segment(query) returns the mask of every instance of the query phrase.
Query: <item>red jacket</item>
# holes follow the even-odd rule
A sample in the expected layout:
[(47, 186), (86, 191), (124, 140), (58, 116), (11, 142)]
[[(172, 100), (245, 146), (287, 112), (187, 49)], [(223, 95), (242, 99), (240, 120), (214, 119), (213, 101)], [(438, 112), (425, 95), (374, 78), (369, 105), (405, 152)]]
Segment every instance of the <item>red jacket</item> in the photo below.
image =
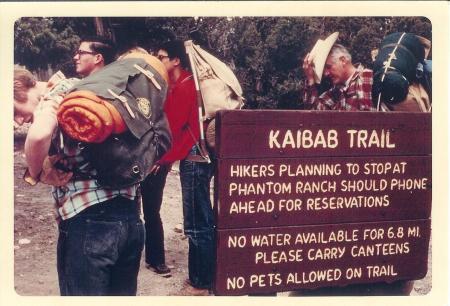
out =
[[(181, 74), (175, 83), (170, 84), (164, 108), (170, 127), (172, 134), (172, 147), (161, 159), (158, 164), (169, 164), (175, 161), (184, 159), (188, 154), (192, 147), (199, 138), (200, 133), (199, 128), (198, 106), (197, 105), (195, 85), (192, 74), (187, 71), (182, 70)], [(195, 138), (195, 140), (189, 131), (188, 125)]]

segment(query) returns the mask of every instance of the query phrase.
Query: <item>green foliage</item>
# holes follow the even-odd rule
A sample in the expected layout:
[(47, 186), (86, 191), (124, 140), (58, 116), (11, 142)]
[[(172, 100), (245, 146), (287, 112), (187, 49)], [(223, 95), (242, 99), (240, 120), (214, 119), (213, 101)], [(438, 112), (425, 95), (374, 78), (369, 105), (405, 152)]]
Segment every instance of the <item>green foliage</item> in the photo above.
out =
[[(160, 44), (171, 39), (192, 40), (231, 66), (241, 83), (246, 99), (246, 108), (273, 108), (294, 109), (302, 107), (300, 93), (303, 87), (302, 80), (304, 76), (301, 67), (302, 60), (319, 38), (324, 38), (336, 31), (340, 32), (338, 42), (349, 48), (354, 63), (361, 63), (368, 68), (372, 67), (371, 50), (378, 48), (383, 37), (393, 32), (404, 31), (421, 35), (431, 40), (431, 24), (428, 19), (421, 17), (234, 17), (164, 17), (134, 18), (115, 17), (101, 19), (122, 52), (133, 46), (140, 46), (155, 52)], [(22, 64), (33, 70), (46, 69), (48, 64), (53, 69), (69, 68), (73, 54), (81, 36), (95, 34), (94, 18), (21, 18), (15, 24), (15, 62)]]
[(77, 48), (80, 39), (73, 27), (75, 20), (68, 20), (63, 24), (61, 19), (47, 18), (20, 18), (15, 24), (14, 41), (15, 39), (14, 49), (15, 63), (23, 65), (32, 70), (37, 70), (51, 68), (56, 69), (64, 69), (71, 64), (73, 51)]

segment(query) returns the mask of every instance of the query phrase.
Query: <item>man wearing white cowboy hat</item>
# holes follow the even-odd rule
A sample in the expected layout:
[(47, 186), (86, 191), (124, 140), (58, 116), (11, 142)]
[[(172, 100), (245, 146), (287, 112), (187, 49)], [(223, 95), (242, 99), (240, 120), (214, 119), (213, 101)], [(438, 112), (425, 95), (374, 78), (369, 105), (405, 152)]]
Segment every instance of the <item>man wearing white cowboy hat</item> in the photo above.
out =
[[(306, 81), (303, 102), (307, 108), (319, 110), (372, 111), (372, 86), (373, 72), (359, 64), (356, 68), (353, 64), (351, 56), (347, 49), (341, 45), (335, 43), (338, 37), (339, 33), (335, 32), (326, 39), (318, 41), (310, 53), (306, 55), (302, 66), (306, 77)], [(322, 76), (329, 78), (333, 84), (332, 88), (319, 95), (317, 85), (322, 81)]]

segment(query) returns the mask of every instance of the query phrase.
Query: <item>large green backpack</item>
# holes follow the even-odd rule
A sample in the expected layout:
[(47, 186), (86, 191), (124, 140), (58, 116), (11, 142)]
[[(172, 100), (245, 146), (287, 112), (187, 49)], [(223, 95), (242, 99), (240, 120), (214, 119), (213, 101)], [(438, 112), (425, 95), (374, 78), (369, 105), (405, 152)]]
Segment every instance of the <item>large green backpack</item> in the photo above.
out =
[[(152, 167), (171, 146), (171, 136), (169, 126), (163, 108), (167, 93), (168, 85), (166, 81), (157, 70), (147, 61), (141, 58), (126, 58), (112, 63), (77, 83), (69, 92), (84, 90), (93, 92), (98, 96), (113, 104), (124, 120), (128, 129), (125, 133), (112, 135), (101, 143), (78, 143), (78, 147), (82, 148), (81, 154), (96, 171), (95, 179), (104, 187), (119, 188), (135, 184), (145, 179)], [(83, 173), (72, 168), (76, 175), (83, 177)]]
[(404, 100), (407, 95), (409, 86), (412, 82), (417, 81), (418, 75), (418, 69), (424, 62), (424, 48), (417, 36), (410, 33), (398, 32), (387, 35), (382, 42), (374, 64), (374, 78), (372, 90), (372, 94), (375, 105), (379, 104), (379, 100), (385, 103), (392, 104), (396, 104)]

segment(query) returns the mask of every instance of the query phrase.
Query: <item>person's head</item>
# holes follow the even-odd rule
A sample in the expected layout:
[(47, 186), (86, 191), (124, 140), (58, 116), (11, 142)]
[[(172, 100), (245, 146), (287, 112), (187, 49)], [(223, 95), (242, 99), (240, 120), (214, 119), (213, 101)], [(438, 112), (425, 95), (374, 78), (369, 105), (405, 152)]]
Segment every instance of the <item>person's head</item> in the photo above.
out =
[(87, 37), (81, 40), (80, 46), (73, 57), (75, 63), (76, 71), (79, 75), (85, 77), (100, 69), (115, 60), (116, 52), (114, 45), (110, 39), (97, 36), (92, 37)]
[(25, 69), (15, 68), (14, 71), (14, 120), (17, 124), (21, 125), (24, 123), (28, 123), (32, 121), (34, 111), (40, 100), (45, 90), (45, 82), (38, 82), (31, 72)]
[(189, 69), (189, 62), (185, 47), (183, 42), (178, 40), (173, 40), (175, 41), (170, 41), (165, 43), (159, 47), (157, 54), (158, 59), (164, 64), (170, 76), (176, 70), (182, 69), (187, 70)]
[(352, 58), (350, 54), (347, 49), (343, 46), (339, 44), (334, 44), (330, 51), (325, 64), (324, 71), (324, 76), (329, 78), (334, 85), (340, 84), (344, 84), (353, 73), (354, 71), (354, 67), (352, 63)]

